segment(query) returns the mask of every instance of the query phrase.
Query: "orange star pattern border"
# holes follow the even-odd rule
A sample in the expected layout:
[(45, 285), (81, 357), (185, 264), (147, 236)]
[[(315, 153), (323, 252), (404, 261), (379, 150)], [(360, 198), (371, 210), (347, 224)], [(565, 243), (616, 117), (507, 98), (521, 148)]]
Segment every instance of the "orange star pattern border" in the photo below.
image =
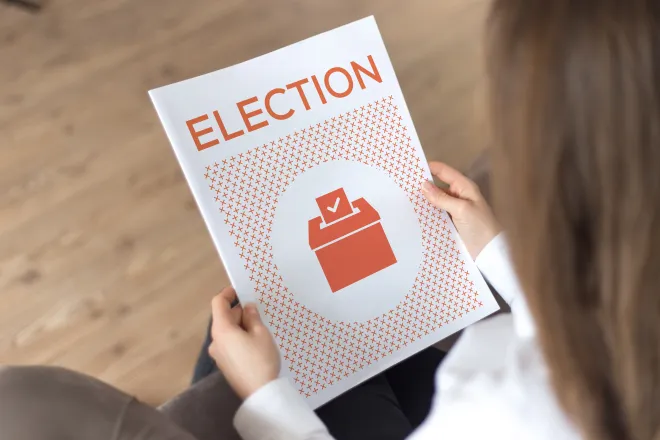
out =
[[(231, 157), (208, 165), (203, 173), (214, 201), (217, 205), (252, 282), (267, 322), (282, 352), (284, 360), (301, 395), (308, 397), (348, 377), (457, 319), (483, 306), (448, 225), (448, 217), (429, 204), (421, 195), (420, 188), (426, 176), (394, 98), (388, 96)], [(297, 302), (294, 295), (284, 284), (273, 259), (271, 240), (272, 226), (279, 197), (298, 175), (320, 164), (337, 160), (354, 161), (383, 170), (407, 195), (418, 217), (423, 237), (423, 260), (414, 283), (402, 301), (393, 309), (379, 317), (363, 322), (332, 321)]]

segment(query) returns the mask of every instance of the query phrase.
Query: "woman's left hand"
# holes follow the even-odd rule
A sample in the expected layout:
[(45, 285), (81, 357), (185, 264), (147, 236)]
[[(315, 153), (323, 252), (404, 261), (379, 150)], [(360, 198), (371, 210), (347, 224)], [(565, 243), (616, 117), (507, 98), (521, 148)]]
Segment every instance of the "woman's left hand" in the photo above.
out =
[(487, 244), (501, 232), (501, 228), (490, 207), (481, 193), (477, 184), (455, 169), (441, 162), (430, 162), (429, 166), (432, 174), (450, 186), (446, 189), (440, 189), (431, 181), (425, 182), (422, 187), (423, 194), (433, 205), (448, 212), (454, 223), (470, 254), (475, 260)]
[(255, 304), (248, 304), (243, 308), (240, 304), (232, 309), (231, 305), (236, 297), (236, 291), (231, 287), (226, 287), (212, 301), (213, 322), (211, 331), (213, 342), (209, 348), (209, 352), (229, 383), (237, 394), (244, 400), (260, 388), (278, 377), (280, 370), (280, 356), (278, 348), (269, 332), (268, 328), (262, 323), (259, 313)]

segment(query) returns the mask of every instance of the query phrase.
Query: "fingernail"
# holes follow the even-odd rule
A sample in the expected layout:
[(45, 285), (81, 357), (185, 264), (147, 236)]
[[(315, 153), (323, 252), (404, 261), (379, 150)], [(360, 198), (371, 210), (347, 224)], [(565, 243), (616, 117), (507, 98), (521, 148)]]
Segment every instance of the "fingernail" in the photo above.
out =
[(245, 306), (245, 311), (249, 313), (258, 313), (258, 310), (255, 304), (254, 303), (250, 303)]
[(428, 192), (432, 192), (435, 187), (435, 186), (432, 182), (428, 181), (425, 181), (422, 185), (422, 190)]

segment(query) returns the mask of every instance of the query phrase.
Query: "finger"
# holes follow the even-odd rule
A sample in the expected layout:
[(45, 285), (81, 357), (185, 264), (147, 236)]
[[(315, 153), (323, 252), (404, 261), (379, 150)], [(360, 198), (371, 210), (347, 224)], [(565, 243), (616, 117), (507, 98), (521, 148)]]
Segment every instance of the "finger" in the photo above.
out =
[(427, 200), (436, 207), (444, 210), (454, 217), (459, 216), (463, 212), (468, 201), (452, 196), (445, 191), (439, 188), (430, 181), (425, 181), (422, 186), (422, 191)]
[(243, 310), (242, 306), (239, 304), (230, 309), (230, 312), (232, 320), (232, 325), (239, 326), (240, 326), (242, 318)]
[(245, 330), (249, 333), (253, 333), (262, 329), (266, 327), (262, 322), (259, 312), (255, 304), (251, 303), (244, 306), (244, 311), (242, 317), (242, 325)]
[(429, 162), (429, 167), (433, 175), (443, 182), (447, 183), (450, 187), (450, 191), (458, 197), (476, 201), (481, 197), (478, 187), (475, 183), (459, 171), (444, 163), (435, 161), (437, 162)]
[(220, 300), (224, 302), (226, 302), (229, 307), (237, 300), (237, 295), (235, 290), (232, 286), (228, 286), (228, 287), (223, 288), (216, 297)]
[(212, 299), (212, 306), (213, 328), (220, 328), (228, 326), (237, 326), (240, 322), (241, 311), (237, 308), (232, 309), (231, 305), (236, 296), (235, 290), (231, 287), (227, 287)]

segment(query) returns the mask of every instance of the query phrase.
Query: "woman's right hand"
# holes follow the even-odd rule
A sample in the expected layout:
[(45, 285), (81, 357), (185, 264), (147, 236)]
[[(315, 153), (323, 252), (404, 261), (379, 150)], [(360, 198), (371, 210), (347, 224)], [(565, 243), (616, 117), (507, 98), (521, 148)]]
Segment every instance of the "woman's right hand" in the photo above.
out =
[(438, 187), (431, 181), (423, 182), (422, 191), (426, 198), (436, 207), (447, 211), (451, 217), (472, 258), (475, 259), (489, 242), (500, 233), (501, 227), (495, 218), (492, 210), (486, 201), (475, 183), (457, 170), (441, 162), (430, 162), (429, 166), (432, 174), (450, 186), (446, 190)]
[(209, 353), (216, 362), (218, 367), (239, 397), (246, 399), (263, 386), (278, 378), (280, 370), (280, 354), (277, 346), (267, 327), (262, 322), (255, 304), (238, 305), (232, 308), (231, 304), (236, 300), (236, 293), (232, 286), (224, 289), (213, 299), (212, 306), (213, 319), (211, 332), (213, 340), (209, 348)]

